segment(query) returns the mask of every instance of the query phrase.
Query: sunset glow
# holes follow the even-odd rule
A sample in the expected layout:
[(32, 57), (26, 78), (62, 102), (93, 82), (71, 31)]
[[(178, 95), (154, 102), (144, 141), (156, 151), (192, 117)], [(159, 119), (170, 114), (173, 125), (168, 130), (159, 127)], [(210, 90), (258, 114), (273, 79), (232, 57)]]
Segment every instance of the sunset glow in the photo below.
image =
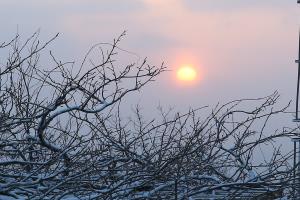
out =
[(197, 75), (196, 71), (193, 67), (189, 66), (184, 66), (180, 68), (177, 71), (177, 76), (178, 80), (183, 81), (194, 81), (196, 79)]

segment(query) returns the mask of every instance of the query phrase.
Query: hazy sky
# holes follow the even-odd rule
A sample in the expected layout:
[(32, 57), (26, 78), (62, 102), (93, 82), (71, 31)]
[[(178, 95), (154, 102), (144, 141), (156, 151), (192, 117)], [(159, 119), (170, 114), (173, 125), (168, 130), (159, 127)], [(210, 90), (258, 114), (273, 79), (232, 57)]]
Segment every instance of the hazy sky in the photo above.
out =
[[(0, 7), (1, 41), (11, 38), (17, 30), (25, 37), (41, 27), (41, 38), (46, 39), (60, 31), (61, 35), (51, 48), (61, 59), (74, 60), (81, 58), (91, 45), (100, 42), (110, 42), (124, 30), (128, 30), (127, 35), (121, 43), (121, 47), (138, 54), (142, 57), (148, 57), (149, 63), (159, 65), (163, 60), (171, 71), (164, 74), (156, 81), (129, 100), (135, 99), (147, 109), (151, 109), (159, 104), (166, 107), (171, 106), (179, 110), (191, 107), (198, 107), (204, 105), (213, 105), (219, 102), (226, 102), (233, 99), (266, 96), (277, 89), (282, 96), (282, 101), (287, 101), (295, 97), (296, 75), (297, 66), (294, 62), (297, 56), (300, 7), (295, 0), (42, 0), (0, 0)], [(174, 79), (176, 69), (183, 64), (190, 64), (197, 68), (200, 75), (200, 81), (192, 85), (180, 85)]]

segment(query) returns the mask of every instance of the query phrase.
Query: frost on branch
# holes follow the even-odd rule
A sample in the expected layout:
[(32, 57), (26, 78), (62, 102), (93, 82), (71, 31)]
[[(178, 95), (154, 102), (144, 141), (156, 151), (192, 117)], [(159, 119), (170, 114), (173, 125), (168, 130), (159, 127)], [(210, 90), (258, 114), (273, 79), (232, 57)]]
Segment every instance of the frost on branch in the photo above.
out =
[[(279, 96), (275, 93), (264, 98), (237, 100), (221, 106), (217, 106), (209, 112), (207, 107), (172, 116), (166, 112), (161, 112), (161, 117), (154, 120), (145, 120), (137, 108), (134, 119), (124, 120), (121, 116), (122, 108), (121, 100), (131, 93), (141, 89), (165, 70), (164, 66), (156, 67), (150, 66), (146, 62), (117, 65), (118, 54), (121, 50), (118, 45), (124, 33), (110, 44), (97, 44), (90, 49), (81, 63), (59, 61), (52, 52), (48, 53), (51, 61), (45, 64), (39, 59), (47, 53), (47, 47), (57, 36), (44, 43), (38, 41), (38, 33), (36, 33), (23, 43), (18, 35), (7, 43), (1, 43), (0, 50), (7, 53), (7, 58), (1, 57), (0, 83), (0, 197), (23, 199), (141, 199), (192, 198), (198, 196), (218, 195), (219, 190), (233, 197), (247, 191), (264, 188), (262, 192), (250, 195), (272, 195), (277, 198), (282, 196), (284, 190), (289, 193), (291, 180), (290, 154), (283, 154), (276, 146), (276, 140), (294, 132), (293, 130), (271, 133), (265, 131), (269, 120), (275, 115), (284, 112), (287, 107), (276, 109), (275, 104)], [(267, 145), (273, 147), (269, 159), (256, 160), (255, 152)], [(248, 110), (242, 109), (243, 102), (252, 106)], [(96, 52), (97, 60), (93, 59)]]

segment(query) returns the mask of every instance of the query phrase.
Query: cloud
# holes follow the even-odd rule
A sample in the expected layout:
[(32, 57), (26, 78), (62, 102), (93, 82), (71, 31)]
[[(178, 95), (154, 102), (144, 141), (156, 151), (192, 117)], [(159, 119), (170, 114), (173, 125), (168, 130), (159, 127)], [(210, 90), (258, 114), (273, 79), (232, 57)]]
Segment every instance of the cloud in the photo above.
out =
[[(263, 0), (265, 1), (259, 0), (244, 1), (230, 0), (220, 0), (216, 1), (206, 0), (182, 0), (182, 3), (188, 10), (198, 12), (214, 12), (227, 11), (231, 12), (237, 10), (253, 8), (264, 7), (280, 7), (289, 5), (286, 1), (280, 0)], [(296, 6), (296, 3), (293, 4)]]
[[(142, 1), (138, 0), (121, 0), (123, 1), (117, 0), (90, 0), (86, 1), (78, 0), (64, 0), (63, 2), (65, 3), (67, 10), (70, 9), (74, 14), (74, 12), (78, 13), (82, 13), (82, 12), (91, 14), (92, 13), (101, 13), (120, 14), (138, 12), (145, 9), (147, 7), (146, 6)], [(57, 1), (59, 6), (61, 1)]]
[(47, 0), (43, 1), (35, 0), (22, 1), (14, 0), (9, 1), (0, 1), (1, 7), (5, 10), (9, 9), (11, 11), (16, 9), (19, 10), (24, 10), (36, 12), (37, 11), (45, 11), (47, 14), (47, 10), (54, 10), (56, 15), (62, 15), (66, 13), (92, 13), (96, 12), (119, 13), (123, 13), (139, 11), (146, 8), (146, 4), (142, 1), (138, 0), (90, 0), (82, 1), (84, 0)]
[(36, 29), (41, 27), (43, 28), (51, 26), (52, 27), (60, 27), (56, 25), (58, 25), (66, 18), (74, 15), (78, 16), (87, 15), (103, 15), (120, 16), (140, 12), (146, 9), (146, 5), (143, 1), (137, 0), (85, 0), (87, 1), (79, 0), (47, 0), (43, 1), (35, 0), (22, 1), (16, 0), (11, 0), (9, 1), (0, 1), (1, 12), (1, 16), (0, 21), (2, 25), (5, 28), (12, 25), (15, 26), (19, 25), (27, 27), (30, 26), (34, 26)]

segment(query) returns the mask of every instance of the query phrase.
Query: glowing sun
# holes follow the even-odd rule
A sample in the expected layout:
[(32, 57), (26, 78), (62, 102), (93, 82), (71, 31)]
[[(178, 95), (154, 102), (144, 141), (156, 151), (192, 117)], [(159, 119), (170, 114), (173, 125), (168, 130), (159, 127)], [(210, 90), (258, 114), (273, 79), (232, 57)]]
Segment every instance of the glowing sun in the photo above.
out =
[(193, 67), (189, 66), (182, 66), (184, 67), (180, 67), (177, 71), (177, 76), (178, 80), (183, 81), (193, 81), (195, 80), (197, 76), (197, 72), (196, 71)]

